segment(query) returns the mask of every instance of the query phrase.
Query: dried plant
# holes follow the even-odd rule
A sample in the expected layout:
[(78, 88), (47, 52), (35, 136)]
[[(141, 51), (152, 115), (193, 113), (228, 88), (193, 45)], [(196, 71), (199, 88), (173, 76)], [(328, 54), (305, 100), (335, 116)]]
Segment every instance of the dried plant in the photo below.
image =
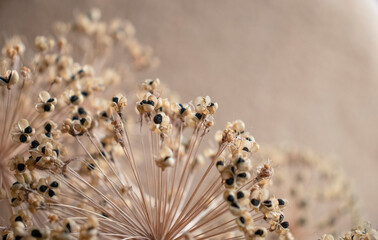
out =
[[(342, 240), (357, 240), (355, 239), (362, 240), (377, 240), (378, 238), (378, 232), (374, 229), (369, 226), (365, 227), (359, 226), (359, 227), (351, 229), (351, 230), (344, 234), (340, 235), (337, 239)], [(324, 234), (319, 240), (333, 240), (335, 239), (333, 235), (328, 234)]]
[[(10, 204), (10, 225), (2, 227), (2, 240), (26, 239), (265, 239), (270, 231), (284, 239), (292, 239), (283, 211), (287, 204), (286, 199), (274, 197), (269, 191), (273, 170), (268, 161), (256, 166), (252, 156), (258, 149), (258, 145), (240, 120), (228, 123), (223, 131), (217, 132), (215, 141), (207, 139), (207, 135), (214, 123), (213, 117), (219, 106), (208, 97), (198, 97), (189, 103), (183, 104), (169, 96), (159, 80), (146, 80), (132, 94), (137, 95), (136, 104), (129, 104), (127, 98), (118, 92), (126, 87), (116, 83), (126, 73), (106, 69), (106, 60), (110, 63), (117, 44), (131, 56), (131, 65), (138, 70), (155, 66), (157, 62), (150, 48), (143, 47), (136, 39), (132, 25), (128, 22), (117, 20), (107, 23), (100, 20), (100, 11), (94, 10), (87, 14), (79, 14), (73, 23), (58, 23), (53, 26), (58, 34), (57, 39), (40, 36), (35, 41), (37, 52), (28, 64), (24, 45), (19, 38), (12, 38), (3, 49), (3, 69), (5, 73), (1, 78), (3, 103), (2, 107), (1, 194)], [(204, 142), (214, 142), (218, 145), (202, 157), (198, 153)], [(73, 61), (80, 51), (85, 55), (80, 63)]]
[[(100, 20), (101, 13), (95, 9), (86, 14), (78, 14), (72, 23), (59, 22), (54, 24), (56, 35), (56, 40), (49, 37), (39, 36), (35, 38), (34, 44), (36, 51), (25, 52), (26, 47), (20, 37), (14, 37), (8, 40), (2, 49), (2, 58), (0, 64), (1, 77), (0, 81), (2, 102), (1, 107), (2, 114), (0, 131), (2, 147), (0, 154), (0, 178), (2, 189), (1, 193), (2, 197), (13, 182), (12, 175), (7, 165), (10, 159), (25, 150), (11, 139), (17, 137), (23, 138), (28, 135), (15, 135), (11, 138), (10, 133), (13, 124), (20, 119), (27, 118), (33, 123), (41, 119), (47, 119), (49, 111), (51, 119), (57, 119), (65, 117), (55, 109), (57, 97), (63, 92), (64, 88), (72, 89), (81, 99), (106, 86), (113, 89), (118, 86), (121, 78), (125, 83), (133, 79), (133, 72), (157, 66), (158, 61), (152, 54), (150, 47), (141, 45), (135, 36), (135, 31), (130, 22), (114, 19), (109, 25)], [(122, 71), (116, 68), (109, 56), (115, 52), (122, 52), (127, 57), (127, 61), (122, 62)], [(90, 59), (92, 66), (75, 63), (71, 55), (78, 55), (85, 59)], [(96, 76), (93, 76), (94, 68), (96, 69)], [(90, 53), (83, 56), (82, 52)]]
[(265, 147), (259, 153), (262, 158), (271, 157), (274, 159), (274, 163), (279, 169), (273, 180), (274, 184), (273, 188), (275, 192), (285, 195), (291, 203), (290, 213), (291, 231), (296, 238), (303, 239), (311, 238), (315, 234), (320, 235), (325, 232), (339, 234), (347, 229), (363, 223), (363, 219), (360, 213), (358, 201), (351, 188), (351, 183), (348, 177), (341, 168), (341, 164), (335, 157), (324, 157), (308, 149), (303, 149), (290, 145), (278, 147)]

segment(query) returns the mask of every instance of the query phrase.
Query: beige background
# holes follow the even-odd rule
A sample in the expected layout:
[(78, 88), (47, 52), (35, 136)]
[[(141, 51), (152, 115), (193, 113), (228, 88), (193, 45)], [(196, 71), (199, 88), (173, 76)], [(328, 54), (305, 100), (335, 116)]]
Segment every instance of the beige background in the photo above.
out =
[(85, 10), (92, 6), (102, 6), (104, 18), (117, 16), (130, 19), (135, 25), (140, 39), (154, 48), (162, 63), (160, 69), (138, 77), (159, 77), (186, 100), (198, 95), (210, 95), (220, 103), (220, 109), (216, 116), (217, 128), (222, 128), (225, 121), (239, 118), (245, 120), (258, 141), (272, 143), (293, 142), (303, 146), (309, 146), (323, 154), (335, 154), (340, 157), (348, 174), (355, 183), (355, 190), (360, 194), (365, 214), (374, 227), (378, 227), (377, 161), (378, 111), (378, 67), (378, 2), (371, 0), (305, 0), (185, 1), (4, 1), (0, 1), (0, 31), (2, 38), (21, 31), (27, 37), (46, 32), (52, 20), (68, 20), (76, 9)]

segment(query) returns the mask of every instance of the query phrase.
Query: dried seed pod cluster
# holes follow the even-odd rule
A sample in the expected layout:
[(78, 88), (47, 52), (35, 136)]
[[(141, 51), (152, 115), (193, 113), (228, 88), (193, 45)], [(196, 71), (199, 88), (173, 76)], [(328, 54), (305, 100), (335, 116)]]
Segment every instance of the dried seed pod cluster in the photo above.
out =
[[(363, 240), (377, 240), (378, 238), (378, 231), (370, 227), (365, 227), (359, 226), (359, 227), (351, 229), (351, 230), (344, 234), (340, 235), (337, 239), (344, 240), (352, 240), (356, 239)], [(329, 234), (326, 234), (322, 236), (319, 240), (335, 240), (334, 236)]]
[[(293, 238), (288, 228), (289, 224), (284, 218), (283, 210), (288, 204), (287, 200), (275, 197), (270, 194), (268, 189), (273, 175), (273, 170), (268, 162), (259, 167), (254, 169), (257, 171), (252, 175), (253, 164), (252, 163), (252, 155), (259, 149), (259, 145), (255, 141), (255, 140), (245, 129), (245, 125), (242, 121), (238, 120), (227, 124), (225, 130), (217, 132), (216, 139), (220, 146), (227, 145), (228, 151), (221, 155), (216, 159), (216, 167), (220, 174), (225, 189), (223, 197), (228, 204), (229, 210), (236, 218), (236, 223), (240, 230), (243, 231), (246, 239), (264, 239), (268, 236), (268, 231), (278, 233), (282, 239), (293, 239)], [(269, 224), (269, 228), (265, 228), (261, 222), (265, 222)]]
[[(111, 91), (116, 88), (122, 76), (127, 81), (132, 80), (134, 71), (148, 69), (156, 65), (157, 59), (153, 56), (150, 48), (142, 45), (137, 39), (135, 33), (121, 34), (132, 27), (131, 23), (121, 27), (123, 21), (115, 19), (110, 23), (98, 19), (96, 24), (101, 25), (107, 30), (102, 36), (111, 37), (114, 44), (105, 49), (100, 46), (96, 46), (101, 34), (84, 34), (75, 27), (79, 18), (75, 18), (73, 22), (55, 24), (56, 37), (39, 36), (35, 38), (33, 51), (33, 44), (25, 55), (26, 47), (19, 37), (12, 37), (4, 44), (0, 61), (0, 90), (3, 103), (0, 107), (2, 114), (0, 131), (2, 148), (0, 152), (0, 169), (1, 199), (8, 198), (10, 204), (15, 204), (20, 201), (15, 199), (13, 203), (10, 202), (12, 198), (10, 189), (15, 180), (12, 171), (16, 171), (16, 179), (24, 177), (26, 183), (31, 176), (36, 177), (35, 171), (59, 169), (62, 163), (60, 158), (65, 156), (65, 146), (59, 143), (61, 133), (70, 130), (74, 133), (82, 133), (92, 125), (93, 120), (89, 110), (77, 106), (83, 103), (85, 99), (95, 99), (90, 96), (104, 90), (105, 85)], [(123, 52), (127, 59), (119, 63), (126, 71), (115, 71), (118, 66), (114, 64), (113, 60), (106, 57), (103, 53)], [(98, 52), (90, 51), (90, 61), (81, 60), (89, 64), (81, 64), (75, 61), (73, 56), (82, 56), (81, 51), (87, 48), (97, 50)], [(0, 224), (4, 226), (4, 222), (12, 212), (10, 205), (3, 201), (4, 207)], [(93, 111), (98, 111), (98, 102), (96, 106)], [(126, 42), (134, 42), (133, 47)], [(119, 22), (118, 28), (113, 22)], [(82, 12), (78, 15), (87, 15)], [(74, 40), (69, 43), (67, 39)], [(115, 32), (120, 33), (116, 37)], [(24, 146), (28, 146), (27, 152)], [(133, 49), (134, 45), (138, 50)]]
[(98, 221), (96, 217), (91, 216), (86, 219), (82, 224), (77, 224), (74, 220), (70, 218), (62, 219), (55, 223), (56, 227), (51, 229), (47, 227), (32, 227), (31, 220), (29, 215), (23, 211), (20, 211), (11, 217), (12, 229), (3, 231), (2, 235), (2, 239), (6, 240), (27, 239), (74, 239), (74, 238), (82, 240), (95, 240), (99, 239), (98, 226)]
[(110, 21), (111, 22), (106, 22), (101, 19), (101, 13), (99, 9), (93, 9), (87, 13), (80, 13), (76, 15), (73, 23), (67, 23), (59, 22), (55, 24), (55, 29), (59, 35), (65, 33), (70, 30), (79, 34), (85, 35), (90, 37), (90, 40), (95, 42), (95, 46), (85, 44), (80, 45), (83, 47), (83, 52), (89, 51), (98, 55), (106, 55), (110, 54), (113, 46), (117, 44), (122, 46), (122, 47), (131, 57), (133, 61), (133, 67), (139, 70), (156, 66), (159, 62), (157, 58), (153, 56), (153, 51), (151, 47), (144, 45), (136, 38), (135, 29), (131, 22), (126, 20), (117, 18)]
[(348, 177), (340, 168), (341, 162), (339, 162), (333, 157), (324, 157), (308, 149), (302, 149), (294, 146), (268, 147), (264, 146), (259, 152), (262, 159), (269, 156), (274, 160), (274, 164), (280, 167), (280, 171), (275, 174), (273, 179), (275, 184), (271, 187), (276, 193), (284, 195), (290, 202), (291, 207), (288, 211), (291, 225), (291, 229), (296, 238), (309, 238), (314, 235), (314, 231), (318, 233), (323, 233), (325, 232), (339, 234), (348, 229), (363, 223), (359, 207), (357, 195), (353, 194)]
[[(124, 76), (121, 72), (105, 69), (101, 58), (112, 52), (114, 43), (119, 43), (131, 57), (132, 64), (137, 70), (153, 66), (155, 61), (150, 49), (137, 42), (132, 25), (125, 21), (104, 22), (98, 9), (85, 14), (79, 14), (72, 23), (56, 23), (58, 38), (40, 36), (35, 39), (36, 52), (28, 69), (26, 59), (21, 57), (25, 49), (17, 38), (6, 44), (4, 54), (4, 69), (13, 69), (1, 78), (3, 98), (5, 102), (2, 141), (4, 148), (0, 155), (8, 162), (8, 169), (2, 173), (2, 197), (9, 201), (10, 224), (2, 228), (2, 239), (183, 239), (264, 239), (269, 231), (290, 240), (290, 234), (282, 210), (287, 204), (286, 200), (274, 198), (267, 190), (273, 171), (268, 163), (257, 168), (252, 165), (251, 155), (259, 148), (254, 139), (246, 132), (243, 121), (236, 121), (227, 125), (225, 130), (216, 135), (219, 146), (201, 156), (198, 152), (206, 141), (206, 136), (214, 125), (214, 117), (219, 105), (209, 97), (198, 97), (187, 103), (179, 102), (167, 94), (159, 79), (149, 79), (142, 83), (136, 94), (135, 106), (128, 106), (128, 100), (115, 83)], [(68, 41), (70, 34), (83, 35), (85, 46), (75, 47)], [(88, 52), (91, 57), (77, 62), (75, 56), (81, 47), (87, 51), (87, 46), (93, 48)], [(260, 227), (259, 221), (264, 222), (268, 227)]]

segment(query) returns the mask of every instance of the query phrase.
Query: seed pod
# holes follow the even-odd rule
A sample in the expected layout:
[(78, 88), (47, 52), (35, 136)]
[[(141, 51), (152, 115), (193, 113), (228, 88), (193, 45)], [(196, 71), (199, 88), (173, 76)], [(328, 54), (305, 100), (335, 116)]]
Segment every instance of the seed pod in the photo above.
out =
[(225, 164), (224, 159), (223, 157), (219, 157), (216, 162), (216, 167), (219, 172), (222, 172), (225, 168)]
[(230, 204), (231, 204), (237, 201), (236, 195), (235, 191), (231, 190), (227, 190), (229, 189), (225, 190), (225, 191), (223, 195), (224, 200), (228, 202)]
[(236, 217), (236, 222), (239, 228), (239, 229), (243, 231), (243, 229), (244, 229), (251, 224), (253, 224), (253, 219), (252, 221), (251, 216), (249, 212), (246, 212), (242, 213), (237, 219)]
[(249, 172), (239, 172), (236, 176), (236, 181), (237, 185), (240, 185), (238, 186), (245, 184), (251, 177), (251, 176)]
[(242, 207), (247, 207), (250, 201), (249, 198), (249, 191), (245, 190), (241, 190), (236, 193), (237, 200)]
[(236, 166), (238, 170), (243, 171), (250, 171), (251, 167), (252, 169), (251, 161), (248, 159), (243, 157), (239, 154), (238, 154), (234, 161), (234, 163)]

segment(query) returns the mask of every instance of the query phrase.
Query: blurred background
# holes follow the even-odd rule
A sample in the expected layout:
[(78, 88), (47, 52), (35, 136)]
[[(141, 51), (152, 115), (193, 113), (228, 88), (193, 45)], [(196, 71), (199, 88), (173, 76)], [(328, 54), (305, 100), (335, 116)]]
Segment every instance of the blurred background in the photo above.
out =
[(216, 117), (216, 128), (222, 128), (226, 121), (243, 119), (258, 142), (271, 144), (294, 143), (299, 146), (310, 147), (321, 154), (338, 156), (342, 163), (342, 167), (353, 182), (353, 188), (361, 202), (363, 213), (374, 227), (378, 228), (378, 176), (378, 149), (377, 145), (378, 127), (378, 2), (371, 0), (306, 1), (300, 0), (258, 0), (220, 1), (213, 0), (171, 1), (95, 1), (81, 0), (50, 1), (0, 0), (0, 31), (2, 40), (14, 34), (20, 34), (31, 40), (37, 35), (49, 33), (51, 21), (68, 20), (79, 10), (85, 11), (93, 7), (100, 7), (104, 18), (117, 17), (127, 18), (136, 26), (138, 38), (143, 42), (151, 45), (162, 62), (158, 69), (137, 76), (139, 80), (158, 77), (182, 96), (182, 101), (188, 101), (198, 95), (209, 95), (219, 103), (220, 107)]

